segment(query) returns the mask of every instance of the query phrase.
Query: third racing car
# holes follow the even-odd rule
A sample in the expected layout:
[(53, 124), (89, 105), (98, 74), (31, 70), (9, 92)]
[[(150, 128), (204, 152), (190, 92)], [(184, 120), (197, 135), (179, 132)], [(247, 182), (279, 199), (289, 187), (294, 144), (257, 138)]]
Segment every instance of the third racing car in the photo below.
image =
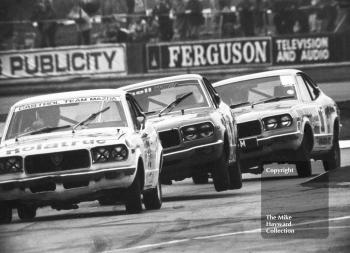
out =
[(240, 149), (240, 153), (242, 171), (248, 172), (254, 167), (261, 171), (264, 164), (275, 162), (295, 164), (299, 176), (303, 177), (312, 175), (310, 159), (322, 160), (325, 170), (329, 170), (339, 167), (340, 163), (339, 137), (340, 125), (339, 111), (336, 104), (331, 98), (324, 94), (314, 81), (306, 74), (301, 71), (292, 69), (286, 69), (241, 76), (217, 82), (214, 86), (223, 100), (229, 105), (236, 116)]

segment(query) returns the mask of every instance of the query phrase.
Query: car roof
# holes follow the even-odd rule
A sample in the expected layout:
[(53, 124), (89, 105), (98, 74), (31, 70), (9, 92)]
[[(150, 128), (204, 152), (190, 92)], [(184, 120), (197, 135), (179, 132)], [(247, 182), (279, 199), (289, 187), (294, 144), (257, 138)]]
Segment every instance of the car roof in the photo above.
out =
[(279, 69), (281, 70), (276, 70), (261, 72), (247, 75), (239, 76), (227, 79), (217, 82), (213, 83), (213, 86), (216, 87), (230, 83), (243, 81), (260, 78), (275, 76), (282, 75), (294, 75), (303, 72), (297, 69)]
[(95, 96), (114, 96), (121, 97), (125, 96), (126, 92), (122, 90), (112, 89), (94, 89), (92, 90), (83, 90), (67, 92), (53, 93), (37, 96), (32, 97), (21, 100), (14, 104), (13, 107), (15, 107), (26, 104), (34, 103), (38, 103), (44, 101), (48, 101), (74, 98), (88, 96), (86, 97)]
[(194, 79), (198, 80), (202, 78), (202, 76), (197, 74), (186, 74), (182, 75), (179, 75), (173, 76), (157, 79), (155, 79), (147, 81), (129, 85), (119, 88), (119, 89), (128, 91), (129, 90), (145, 87), (157, 84), (165, 83), (166, 82), (179, 81), (183, 80)]

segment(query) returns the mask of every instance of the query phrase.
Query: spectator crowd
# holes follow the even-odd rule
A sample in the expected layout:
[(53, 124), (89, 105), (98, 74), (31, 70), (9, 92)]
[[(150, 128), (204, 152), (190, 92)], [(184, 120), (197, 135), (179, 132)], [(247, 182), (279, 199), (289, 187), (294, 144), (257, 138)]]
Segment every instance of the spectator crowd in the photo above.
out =
[[(179, 40), (191, 40), (211, 38), (227, 38), (247, 36), (282, 35), (288, 34), (334, 32), (336, 28), (339, 10), (336, 0), (308, 0), (304, 1), (292, 0), (235, 0), (211, 0), (212, 6), (203, 6), (203, 0), (156, 0), (154, 7), (144, 13), (137, 13), (133, 11), (134, 6), (128, 6), (128, 11), (123, 15), (100, 15), (101, 19), (97, 23), (92, 14), (84, 8), (83, 1), (75, 1), (75, 5), (67, 15), (67, 19), (75, 23), (76, 45), (86, 45), (94, 43), (135, 42), (153, 42)], [(31, 17), (31, 22), (34, 26), (38, 40), (37, 46), (44, 47), (56, 47), (56, 32), (60, 29), (60, 21), (56, 17), (55, 9), (52, 4), (52, 0), (38, 0)], [(99, 27), (94, 33), (93, 28), (99, 22)], [(132, 0), (127, 2), (134, 3)]]
[[(191, 40), (208, 37), (215, 38), (227, 38), (243, 36), (286, 35), (284, 34), (334, 32), (336, 27), (336, 22), (338, 15), (337, 2), (334, 0), (312, 0), (308, 2), (302, 0), (303, 6), (294, 0), (289, 1), (249, 0), (241, 0), (239, 4), (233, 7), (230, 0), (219, 0), (217, 9), (203, 10), (202, 1), (198, 0), (157, 0), (157, 3), (149, 16), (137, 16), (131, 20), (131, 23), (125, 27), (131, 35), (128, 41), (140, 42), (157, 41), (186, 40)], [(116, 30), (120, 29), (120, 22), (115, 22), (118, 23)]]

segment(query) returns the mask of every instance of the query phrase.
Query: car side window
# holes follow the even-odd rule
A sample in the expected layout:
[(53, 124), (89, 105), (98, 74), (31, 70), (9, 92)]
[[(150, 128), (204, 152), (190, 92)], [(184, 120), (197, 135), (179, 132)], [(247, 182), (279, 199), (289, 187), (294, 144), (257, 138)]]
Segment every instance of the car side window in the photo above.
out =
[(205, 78), (203, 78), (204, 83), (210, 95), (213, 102), (216, 106), (216, 107), (220, 106), (216, 103), (215, 96), (218, 94), (212, 86), (210, 82)]
[(144, 113), (141, 107), (137, 102), (134, 97), (130, 96), (130, 98), (129, 99), (132, 104), (132, 105), (134, 108), (137, 115), (138, 116), (144, 116)]
[(137, 119), (138, 116), (132, 103), (128, 98), (127, 100), (128, 105), (131, 115), (133, 124), (135, 129), (139, 129), (140, 125), (140, 124)]
[(313, 100), (317, 99), (317, 95), (315, 90), (316, 90), (315, 88), (308, 79), (304, 77), (305, 78), (303, 78), (307, 88), (310, 94), (312, 100)]
[(300, 94), (303, 101), (308, 102), (310, 102), (312, 99), (309, 89), (308, 89), (306, 84), (302, 76), (298, 75), (297, 76), (297, 81), (299, 84), (299, 86), (301, 94)]
[(306, 79), (311, 86), (315, 89), (316, 88), (318, 88), (318, 86), (309, 76), (304, 73), (302, 75), (304, 79)]

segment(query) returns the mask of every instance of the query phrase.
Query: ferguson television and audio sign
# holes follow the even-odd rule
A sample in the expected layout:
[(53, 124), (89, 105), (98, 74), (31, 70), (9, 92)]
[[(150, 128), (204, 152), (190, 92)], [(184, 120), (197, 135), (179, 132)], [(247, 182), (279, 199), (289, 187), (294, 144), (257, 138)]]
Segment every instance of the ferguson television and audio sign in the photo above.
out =
[(53, 48), (49, 49), (31, 50), (0, 52), (0, 80), (38, 78), (64, 77), (65, 76), (78, 77), (97, 74), (104, 75), (124, 75), (127, 73), (125, 45), (99, 45), (97, 46), (75, 47)]
[(323, 36), (319, 35), (317, 36), (304, 36), (282, 37), (277, 37), (273, 39), (274, 44), (273, 48), (274, 56), (274, 63), (277, 65), (305, 64), (330, 62), (334, 60), (334, 56), (332, 54), (332, 49), (333, 45), (332, 37), (328, 35)]
[(236, 39), (229, 40), (195, 41), (191, 42), (171, 43), (147, 44), (147, 66), (148, 70), (179, 69), (187, 68), (225, 66), (246, 65), (257, 65), (266, 64), (270, 65), (272, 63), (271, 54), (271, 38), (262, 38)]

